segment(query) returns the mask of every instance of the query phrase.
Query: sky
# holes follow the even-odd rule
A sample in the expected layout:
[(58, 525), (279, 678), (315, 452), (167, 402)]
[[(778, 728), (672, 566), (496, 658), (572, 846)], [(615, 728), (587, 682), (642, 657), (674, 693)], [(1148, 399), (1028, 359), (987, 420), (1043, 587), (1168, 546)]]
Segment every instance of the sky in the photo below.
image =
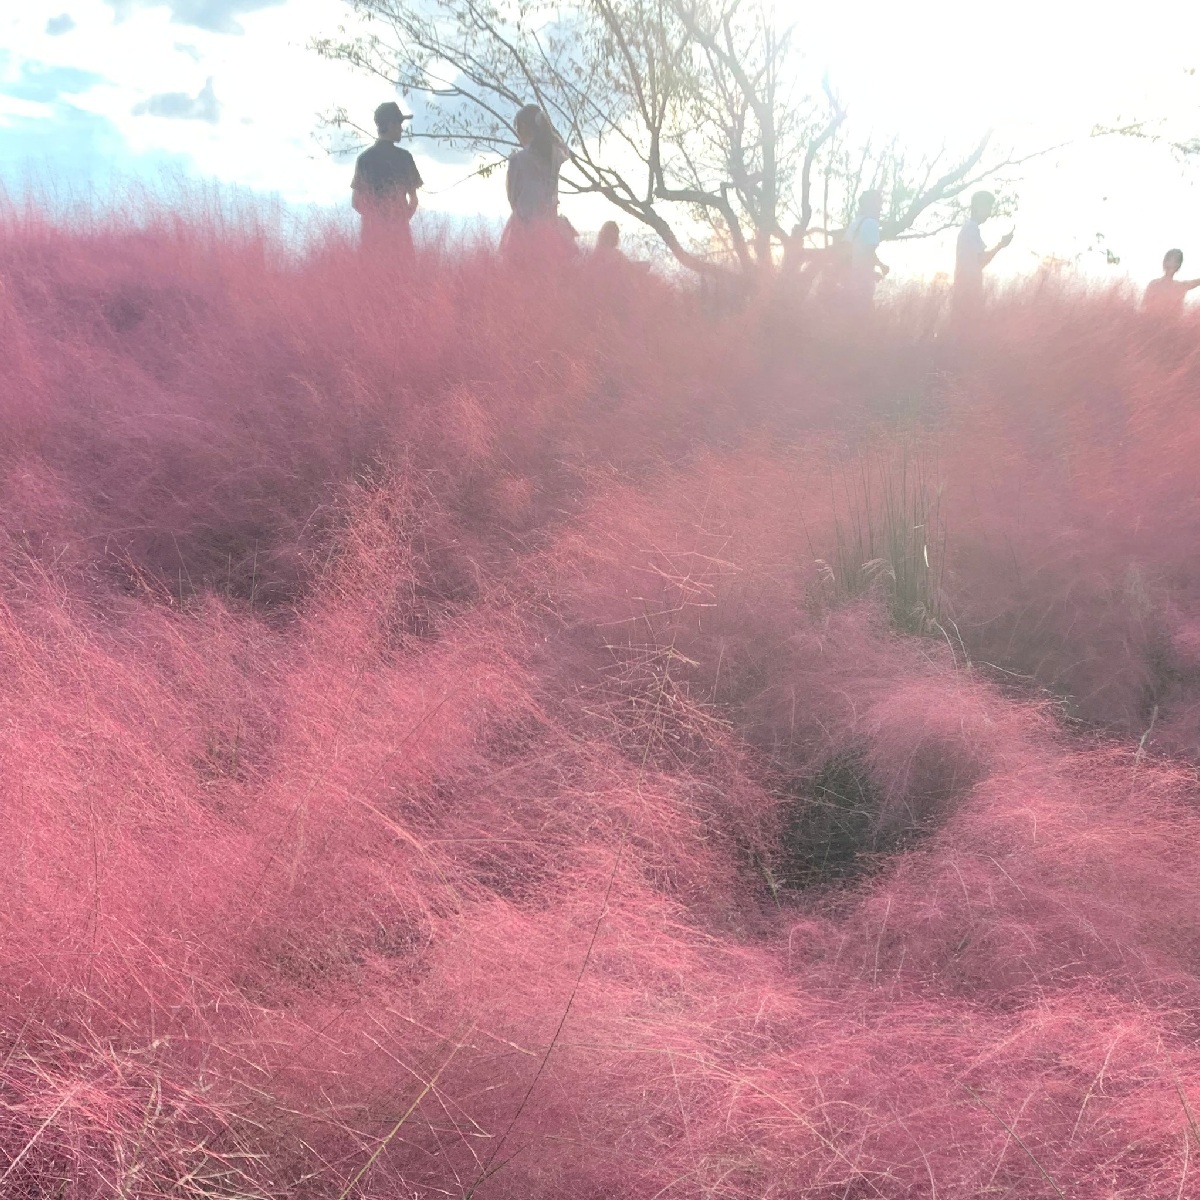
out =
[[(987, 128), (1020, 152), (1071, 143), (1025, 168), (1017, 214), (995, 220), (988, 240), (1014, 227), (1017, 237), (996, 266), (1020, 272), (1054, 255), (1101, 276), (1155, 274), (1165, 248), (1179, 245), (1200, 268), (1200, 170), (1170, 154), (1166, 142), (1200, 135), (1200, 5), (1143, 0), (1133, 21), (1126, 4), (1015, 0), (996, 7), (926, 0), (915, 7), (874, 0), (822, 8), (776, 0), (781, 19), (796, 18), (812, 66), (828, 70), (856, 125), (900, 134), (914, 148), (968, 144)], [(318, 116), (341, 104), (364, 126), (376, 104), (392, 95), (386, 85), (320, 59), (307, 46), (312, 37), (335, 33), (350, 17), (342, 0), (21, 0), (0, 19), (0, 181), (14, 194), (32, 186), (52, 194), (108, 196), (119, 181), (210, 180), (299, 205), (346, 211), (352, 159), (331, 157), (322, 141)], [(414, 146), (427, 184), (421, 200), (426, 213), (498, 222), (505, 214), (500, 179), (470, 179), (471, 161), (422, 141)], [(932, 274), (953, 254), (945, 237), (933, 242), (886, 248), (899, 274)], [(1161, 140), (1087, 137), (1093, 125), (1145, 119)], [(567, 200), (563, 207), (582, 230), (596, 228), (604, 213)]]

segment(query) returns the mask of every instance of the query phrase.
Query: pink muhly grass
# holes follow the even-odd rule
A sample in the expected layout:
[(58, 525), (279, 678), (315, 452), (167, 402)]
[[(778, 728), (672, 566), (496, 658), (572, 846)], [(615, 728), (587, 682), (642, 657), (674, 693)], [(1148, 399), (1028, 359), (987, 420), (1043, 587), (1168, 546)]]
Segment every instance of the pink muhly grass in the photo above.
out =
[(422, 247), (422, 287), (398, 294), (386, 264), (364, 262), (335, 238), (289, 252), (251, 217), (169, 221), (150, 213), (140, 227), (11, 219), (0, 261), (0, 380), (12, 412), (0, 450), (0, 1193), (17, 1197), (641, 1197), (1182, 1197), (1196, 1190), (1200, 1086), (1194, 742), (1198, 708), (1191, 334), (1147, 327), (1124, 299), (1033, 283), (998, 304), (985, 338), (935, 346), (936, 294), (906, 296), (881, 313), (871, 356), (798, 304), (798, 343), (759, 305), (718, 317), (675, 283), (595, 274), (586, 262), (550, 279), (515, 272), (484, 245)]

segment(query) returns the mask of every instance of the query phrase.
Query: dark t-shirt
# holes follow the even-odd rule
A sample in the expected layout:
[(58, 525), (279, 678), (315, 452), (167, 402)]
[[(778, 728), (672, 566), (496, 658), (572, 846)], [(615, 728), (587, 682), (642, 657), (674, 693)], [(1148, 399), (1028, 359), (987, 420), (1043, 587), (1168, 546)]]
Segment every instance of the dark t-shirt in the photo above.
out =
[(378, 141), (358, 156), (351, 188), (369, 195), (374, 200), (387, 200), (406, 192), (420, 188), (423, 182), (412, 156), (408, 151), (386, 141)]

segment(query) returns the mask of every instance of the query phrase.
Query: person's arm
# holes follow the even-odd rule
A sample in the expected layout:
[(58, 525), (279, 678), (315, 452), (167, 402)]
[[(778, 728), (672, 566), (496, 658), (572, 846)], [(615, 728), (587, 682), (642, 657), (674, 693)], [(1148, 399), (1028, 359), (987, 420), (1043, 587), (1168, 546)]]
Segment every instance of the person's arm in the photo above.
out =
[(1008, 246), (1012, 240), (1014, 234), (1010, 233), (1003, 236), (998, 244), (989, 251), (986, 251), (982, 259), (982, 267), (986, 268), (1000, 251)]
[(869, 246), (871, 253), (872, 274), (878, 268), (881, 277), (886, 277), (891, 269), (878, 258), (878, 249), (882, 240), (882, 231), (878, 220), (872, 218), (862, 221), (858, 236)]
[(1196, 280), (1184, 281), (1180, 281), (1183, 290), (1188, 291), (1192, 290), (1200, 286), (1200, 279), (1194, 279)]
[(352, 191), (351, 206), (361, 216), (369, 205), (368, 192), (364, 182), (361, 161), (356, 161), (355, 172), (350, 186)]
[(416, 212), (418, 207), (418, 189), (423, 186), (423, 180), (415, 164), (410, 155), (409, 160), (410, 171), (408, 185), (404, 190), (405, 219), (410, 220)]
[(516, 198), (518, 170), (516, 156), (514, 155), (509, 157), (506, 173), (506, 194), (512, 213), (517, 214), (517, 203)]

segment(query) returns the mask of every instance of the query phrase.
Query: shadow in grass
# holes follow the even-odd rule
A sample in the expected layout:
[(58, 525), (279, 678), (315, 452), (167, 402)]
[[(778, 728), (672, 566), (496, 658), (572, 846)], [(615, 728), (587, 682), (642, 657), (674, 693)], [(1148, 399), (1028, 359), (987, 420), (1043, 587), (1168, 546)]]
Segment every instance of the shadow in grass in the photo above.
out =
[(814, 775), (796, 780), (788, 792), (787, 816), (783, 831), (777, 886), (783, 891), (853, 882), (879, 865), (882, 857), (900, 850), (908, 839), (880, 829), (883, 795), (869, 774), (858, 752), (850, 751), (831, 757)]

